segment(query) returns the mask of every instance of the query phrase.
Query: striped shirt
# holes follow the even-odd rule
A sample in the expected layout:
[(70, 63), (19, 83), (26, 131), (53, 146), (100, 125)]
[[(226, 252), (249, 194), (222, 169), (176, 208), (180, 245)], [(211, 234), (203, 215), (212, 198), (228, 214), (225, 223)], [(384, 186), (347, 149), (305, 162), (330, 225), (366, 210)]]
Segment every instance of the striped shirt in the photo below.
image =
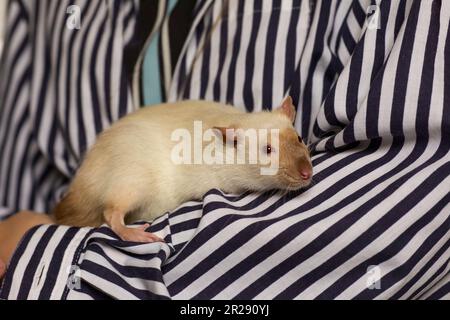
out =
[[(255, 0), (200, 0), (195, 7), (192, 24), (178, 58), (168, 89), (168, 100), (201, 99), (228, 102), (250, 111), (270, 109), (289, 93), (298, 107), (295, 127), (313, 147), (314, 183), (311, 188), (283, 195), (246, 193), (235, 197), (212, 189), (198, 202), (189, 202), (153, 221), (150, 231), (165, 239), (165, 243), (138, 244), (121, 241), (109, 228), (79, 228), (60, 226), (38, 226), (26, 234), (13, 257), (0, 293), (3, 299), (319, 299), (450, 299), (450, 86), (450, 2), (441, 0), (359, 1)], [(139, 1), (107, 2), (79, 1), (83, 14), (82, 28), (74, 32), (63, 28), (66, 3), (49, 1), (40, 6), (16, 0), (11, 3), (7, 26), (8, 34), (2, 65), (0, 136), (0, 199), (4, 215), (22, 209), (49, 210), (71, 179), (86, 148), (94, 142), (96, 133), (135, 108), (126, 67), (121, 64), (134, 35), (133, 30)]]

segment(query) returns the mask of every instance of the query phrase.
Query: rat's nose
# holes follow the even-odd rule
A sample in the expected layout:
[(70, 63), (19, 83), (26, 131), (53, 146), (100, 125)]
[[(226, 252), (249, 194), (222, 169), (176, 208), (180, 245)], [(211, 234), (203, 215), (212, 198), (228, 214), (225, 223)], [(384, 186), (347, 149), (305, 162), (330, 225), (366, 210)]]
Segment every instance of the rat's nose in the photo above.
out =
[(308, 169), (301, 169), (300, 171), (300, 175), (303, 180), (309, 180), (311, 178), (312, 174), (312, 170)]

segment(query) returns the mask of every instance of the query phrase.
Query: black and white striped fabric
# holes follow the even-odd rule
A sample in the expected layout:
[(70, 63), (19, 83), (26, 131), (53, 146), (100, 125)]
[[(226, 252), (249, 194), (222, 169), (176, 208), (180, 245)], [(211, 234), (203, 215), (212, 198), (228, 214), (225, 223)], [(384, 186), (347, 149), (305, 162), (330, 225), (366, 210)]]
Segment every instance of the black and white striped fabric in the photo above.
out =
[[(120, 117), (134, 110), (128, 83), (132, 73), (124, 62), (134, 51), (136, 17), (138, 13), (138, 1), (97, 1), (81, 0), (76, 2), (72, 1), (9, 1), (6, 45), (2, 56), (0, 94), (0, 189), (0, 218), (22, 209), (32, 209), (39, 212), (47, 212), (55, 203), (77, 169), (84, 151), (94, 142), (97, 134)], [(76, 4), (82, 14), (80, 30), (66, 27), (69, 16), (66, 9)]]
[[(154, 221), (149, 229), (165, 239), (165, 243), (137, 244), (122, 242), (107, 226), (95, 229), (57, 226), (38, 226), (27, 234), (14, 255), (0, 293), (4, 299), (275, 299), (450, 299), (450, 2), (437, 0), (371, 1), (243, 0), (223, 1), (203, 0), (197, 6), (194, 21), (177, 64), (169, 96), (170, 100), (197, 98), (229, 102), (250, 111), (273, 107), (285, 94), (290, 94), (298, 106), (296, 127), (313, 147), (314, 183), (309, 189), (284, 195), (250, 193), (233, 197), (213, 189), (199, 202), (190, 202)], [(42, 146), (61, 146), (63, 139), (50, 142), (52, 122), (45, 117), (47, 109), (41, 108), (41, 121), (33, 122), (27, 128), (43, 123), (35, 136), (45, 143), (26, 148), (44, 153)], [(72, 163), (70, 151), (52, 153), (57, 160), (47, 164), (57, 166), (69, 177), (76, 167), (76, 158), (71, 170), (63, 170)], [(67, 131), (71, 149), (80, 150), (78, 137), (72, 130), (89, 130), (84, 118), (77, 118), (80, 125)], [(19, 108), (23, 90), (29, 90), (29, 80), (24, 85), (10, 77), (9, 85), (18, 91), (15, 108)], [(7, 193), (13, 199), (27, 193), (16, 187)], [(35, 109), (27, 108), (26, 116), (18, 112), (12, 119), (37, 115)], [(3, 101), (2, 117), (13, 113)], [(15, 129), (26, 120), (6, 121)], [(15, 151), (20, 157), (24, 151), (18, 139)], [(83, 117), (91, 117), (92, 109), (83, 107)], [(36, 104), (25, 95), (23, 104)], [(76, 114), (71, 104), (62, 107)], [(59, 180), (50, 178), (55, 189)], [(10, 72), (17, 73), (22, 69), (15, 67)], [(40, 168), (37, 163), (28, 169)]]

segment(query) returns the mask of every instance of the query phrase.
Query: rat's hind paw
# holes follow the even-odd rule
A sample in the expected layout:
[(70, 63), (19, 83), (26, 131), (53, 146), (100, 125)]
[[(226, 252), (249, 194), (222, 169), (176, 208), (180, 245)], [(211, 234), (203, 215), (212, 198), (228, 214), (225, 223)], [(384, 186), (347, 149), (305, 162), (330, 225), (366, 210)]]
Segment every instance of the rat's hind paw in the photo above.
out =
[(164, 242), (164, 240), (153, 234), (145, 231), (149, 226), (149, 224), (145, 224), (136, 228), (132, 228), (124, 226), (117, 228), (113, 228), (113, 230), (122, 240), (132, 242), (150, 243), (153, 242)]

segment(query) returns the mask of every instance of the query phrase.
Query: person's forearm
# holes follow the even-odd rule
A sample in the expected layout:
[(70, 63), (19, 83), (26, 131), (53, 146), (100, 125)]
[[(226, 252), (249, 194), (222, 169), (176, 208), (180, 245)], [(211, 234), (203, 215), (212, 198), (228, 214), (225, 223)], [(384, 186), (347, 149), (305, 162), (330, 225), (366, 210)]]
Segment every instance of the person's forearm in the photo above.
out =
[(43, 224), (52, 224), (53, 222), (48, 215), (27, 211), (22, 211), (12, 216), (4, 221), (0, 222), (0, 259), (6, 264), (10, 259), (20, 241), (27, 231), (35, 226)]

